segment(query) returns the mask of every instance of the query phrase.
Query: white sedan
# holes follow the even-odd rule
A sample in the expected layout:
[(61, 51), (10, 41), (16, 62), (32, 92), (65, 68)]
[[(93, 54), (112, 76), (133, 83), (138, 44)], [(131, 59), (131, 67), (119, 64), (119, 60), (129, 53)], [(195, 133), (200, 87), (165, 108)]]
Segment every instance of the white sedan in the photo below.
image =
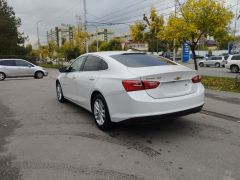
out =
[(103, 130), (110, 128), (113, 122), (120, 122), (124, 120), (143, 117), (162, 116), (179, 116), (199, 112), (202, 108), (204, 104), (204, 88), (201, 82), (201, 78), (195, 71), (183, 66), (165, 59), (143, 53), (137, 53), (120, 51), (118, 52), (103, 52), (86, 54), (79, 57), (67, 68), (60, 69), (61, 73), (57, 79), (56, 84), (57, 97), (60, 102), (64, 102), (65, 99), (69, 100), (93, 113), (95, 121), (98, 127)]

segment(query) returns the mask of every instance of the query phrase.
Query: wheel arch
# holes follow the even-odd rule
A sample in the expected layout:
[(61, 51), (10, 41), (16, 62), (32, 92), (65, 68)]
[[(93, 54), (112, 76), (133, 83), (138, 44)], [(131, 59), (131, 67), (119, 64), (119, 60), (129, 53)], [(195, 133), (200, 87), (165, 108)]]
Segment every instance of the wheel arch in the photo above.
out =
[[(99, 90), (94, 90), (91, 95), (91, 97), (90, 97), (90, 106), (92, 111), (93, 111), (93, 100), (96, 95), (100, 94), (101, 96), (103, 96), (104, 99), (105, 99), (106, 102), (106, 100), (102, 92), (99, 91)], [(107, 103), (107, 102), (106, 103)]]

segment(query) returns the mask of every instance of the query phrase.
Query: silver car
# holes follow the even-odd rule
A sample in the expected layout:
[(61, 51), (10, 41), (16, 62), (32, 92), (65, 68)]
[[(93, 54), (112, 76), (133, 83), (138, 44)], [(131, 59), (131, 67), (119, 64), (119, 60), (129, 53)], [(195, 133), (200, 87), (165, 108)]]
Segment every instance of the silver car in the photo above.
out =
[(206, 66), (207, 67), (211, 66), (218, 67), (224, 67), (227, 61), (224, 59), (224, 56), (212, 56), (207, 59), (202, 60), (198, 62), (199, 66), (202, 67)]
[(25, 60), (19, 59), (0, 59), (0, 81), (2, 81), (6, 78), (23, 77), (33, 77), (37, 79), (40, 79), (44, 77), (42, 76), (47, 76), (48, 74), (48, 72), (41, 67), (35, 65)]

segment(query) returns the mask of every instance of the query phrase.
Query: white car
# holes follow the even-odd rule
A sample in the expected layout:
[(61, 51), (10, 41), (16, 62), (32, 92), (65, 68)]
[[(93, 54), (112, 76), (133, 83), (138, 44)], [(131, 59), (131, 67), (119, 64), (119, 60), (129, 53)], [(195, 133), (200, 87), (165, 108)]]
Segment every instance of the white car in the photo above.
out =
[(212, 56), (208, 58), (200, 61), (198, 63), (200, 67), (204, 67), (205, 66), (210, 67), (208, 66), (220, 67), (224, 67), (226, 63), (226, 59), (225, 61), (224, 56)]
[(40, 79), (44, 77), (42, 76), (47, 76), (48, 74), (48, 72), (41, 67), (35, 65), (25, 60), (19, 59), (0, 59), (0, 81), (2, 81), (6, 78), (25, 77), (33, 77), (37, 79)]
[(124, 120), (143, 117), (160, 116), (176, 116), (185, 115), (201, 111), (204, 103), (204, 88), (201, 82), (200, 76), (193, 70), (163, 58), (143, 53), (132, 53), (122, 51), (118, 52), (107, 52), (91, 53), (83, 55), (78, 58), (71, 64), (69, 68), (64, 68), (60, 69), (61, 73), (57, 79), (56, 84), (57, 97), (60, 102), (64, 102), (65, 98), (77, 104), (93, 113), (96, 124), (100, 129), (105, 130), (111, 127), (112, 122), (120, 122)]
[(235, 73), (239, 72), (240, 68), (240, 54), (235, 54), (237, 55), (230, 55), (228, 58), (226, 66), (225, 64), (225, 68), (232, 70), (230, 71), (234, 73)]

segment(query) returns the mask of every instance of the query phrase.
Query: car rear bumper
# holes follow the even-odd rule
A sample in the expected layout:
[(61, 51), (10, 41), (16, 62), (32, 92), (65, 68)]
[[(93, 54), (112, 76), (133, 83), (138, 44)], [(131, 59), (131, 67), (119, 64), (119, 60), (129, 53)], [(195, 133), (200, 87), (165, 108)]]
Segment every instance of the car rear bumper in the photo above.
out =
[(151, 97), (144, 91), (139, 91), (128, 93), (124, 93), (117, 95), (113, 95), (105, 97), (108, 105), (110, 115), (113, 122), (119, 122), (124, 120), (143, 117), (164, 115), (169, 115), (169, 114), (177, 116), (182, 113), (189, 114), (196, 112), (196, 109), (201, 109), (204, 103), (204, 88), (200, 82), (198, 85), (198, 89), (195, 93), (182, 96), (167, 98), (159, 99), (155, 99)]

